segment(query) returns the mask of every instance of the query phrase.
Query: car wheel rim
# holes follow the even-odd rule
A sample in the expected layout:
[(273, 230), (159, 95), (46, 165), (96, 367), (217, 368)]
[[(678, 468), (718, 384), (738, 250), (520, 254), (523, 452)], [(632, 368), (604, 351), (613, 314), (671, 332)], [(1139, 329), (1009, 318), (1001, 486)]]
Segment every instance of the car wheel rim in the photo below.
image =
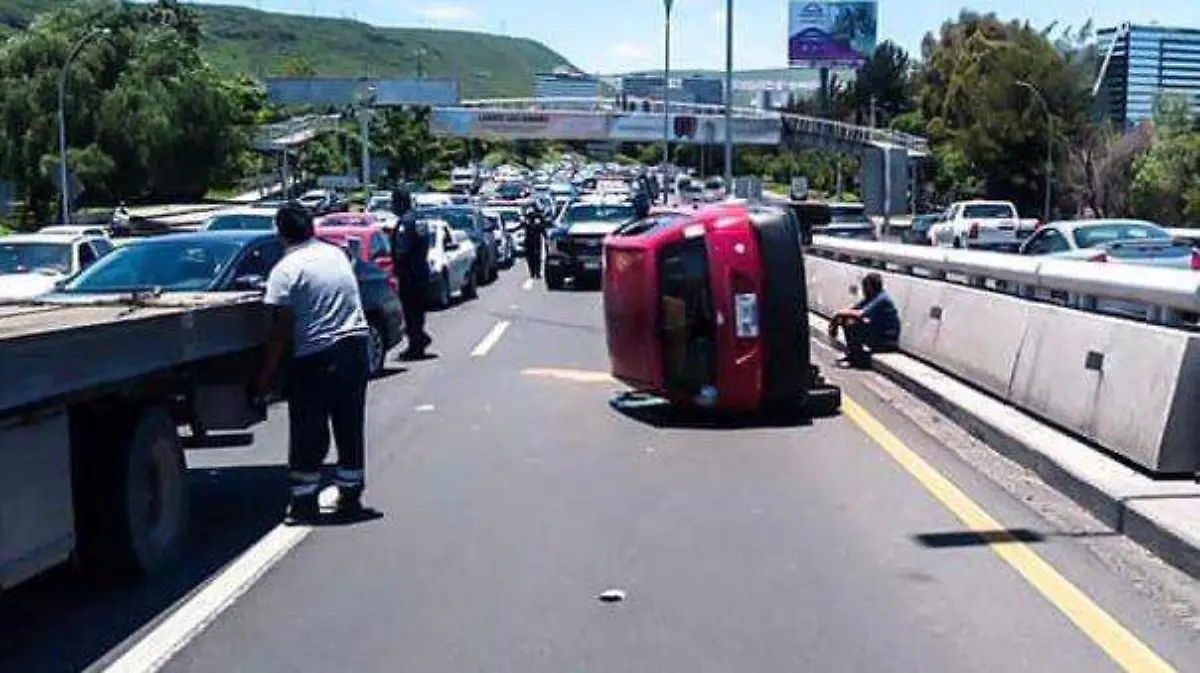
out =
[(379, 329), (372, 325), (369, 330), (368, 348), (368, 352), (370, 372), (372, 375), (376, 373), (381, 369), (383, 357), (383, 338)]

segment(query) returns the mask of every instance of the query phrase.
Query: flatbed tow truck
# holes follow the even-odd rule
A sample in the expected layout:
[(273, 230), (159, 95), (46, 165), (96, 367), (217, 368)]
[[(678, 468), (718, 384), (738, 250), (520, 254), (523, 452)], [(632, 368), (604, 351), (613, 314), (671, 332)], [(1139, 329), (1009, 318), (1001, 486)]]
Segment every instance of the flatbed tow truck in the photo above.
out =
[(71, 559), (91, 569), (150, 575), (169, 567), (179, 554), (187, 528), (188, 510), (183, 438), (202, 447), (212, 432), (243, 431), (265, 418), (265, 411), (253, 403), (247, 390), (265, 339), (265, 313), (259, 293), (216, 293), (107, 296), (0, 305), (0, 592)]

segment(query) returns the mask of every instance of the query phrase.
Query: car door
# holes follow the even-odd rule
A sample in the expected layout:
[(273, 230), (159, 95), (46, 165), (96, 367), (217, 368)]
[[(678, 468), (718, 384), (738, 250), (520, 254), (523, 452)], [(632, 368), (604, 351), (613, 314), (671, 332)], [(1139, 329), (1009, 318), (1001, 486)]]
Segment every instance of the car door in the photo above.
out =
[(456, 231), (446, 226), (445, 231), (449, 260), (449, 266), (453, 268), (456, 279), (456, 287), (465, 286), (468, 276), (472, 272), (474, 244), (470, 236), (465, 234), (456, 236)]

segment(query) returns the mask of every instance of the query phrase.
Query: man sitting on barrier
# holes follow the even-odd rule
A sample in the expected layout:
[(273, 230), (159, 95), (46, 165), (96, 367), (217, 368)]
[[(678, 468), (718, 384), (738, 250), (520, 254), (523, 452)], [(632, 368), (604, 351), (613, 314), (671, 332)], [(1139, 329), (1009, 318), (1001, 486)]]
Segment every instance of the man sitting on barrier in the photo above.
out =
[(899, 346), (900, 323), (896, 306), (883, 287), (883, 280), (880, 274), (872, 272), (865, 275), (861, 282), (864, 298), (851, 307), (838, 311), (829, 322), (830, 339), (836, 339), (839, 328), (845, 328), (847, 356), (840, 361), (842, 365), (857, 368), (870, 368), (872, 353), (897, 351)]

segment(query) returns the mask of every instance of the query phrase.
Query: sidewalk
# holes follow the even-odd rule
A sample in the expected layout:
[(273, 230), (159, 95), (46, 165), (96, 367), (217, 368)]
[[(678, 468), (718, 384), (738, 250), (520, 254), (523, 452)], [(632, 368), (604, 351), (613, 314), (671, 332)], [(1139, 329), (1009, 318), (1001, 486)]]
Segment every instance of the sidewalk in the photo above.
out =
[[(897, 353), (874, 356), (874, 369), (934, 407), (996, 451), (1039, 475), (1045, 482), (1085, 508), (1104, 523), (1192, 577), (1200, 578), (1200, 484), (1190, 480), (1154, 479), (1109, 456), (1101, 450), (1056, 429), (908, 355)], [(828, 344), (828, 321), (810, 312), (809, 321), (813, 336)], [(841, 348), (842, 343), (829, 344)]]

